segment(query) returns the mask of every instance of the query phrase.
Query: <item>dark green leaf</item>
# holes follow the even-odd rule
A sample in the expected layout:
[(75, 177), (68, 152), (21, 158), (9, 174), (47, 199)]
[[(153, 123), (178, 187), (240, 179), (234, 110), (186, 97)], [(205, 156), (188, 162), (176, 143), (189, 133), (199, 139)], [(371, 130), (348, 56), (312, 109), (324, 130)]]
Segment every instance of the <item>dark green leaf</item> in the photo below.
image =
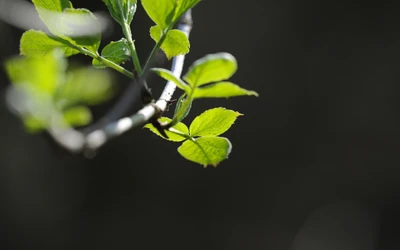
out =
[(136, 11), (137, 1), (135, 0), (103, 0), (107, 6), (110, 14), (120, 25), (124, 25), (124, 23), (130, 25), (131, 22)]
[[(129, 60), (131, 55), (129, 47), (126, 39), (122, 38), (121, 40), (115, 42), (111, 42), (102, 49), (101, 55), (105, 58), (117, 64), (121, 64)], [(102, 62), (96, 59), (93, 59), (93, 66), (97, 67), (98, 68), (102, 68), (106, 67)]]
[[(183, 95), (181, 95), (176, 104), (175, 112), (174, 113), (174, 117), (178, 115), (181, 111), (182, 112), (182, 116), (181, 114), (178, 120), (179, 121), (183, 120), (189, 113), (190, 110), (192, 105), (192, 102), (185, 106), (182, 105), (186, 99), (187, 96), (185, 92)], [(182, 111), (180, 110), (183, 109)]]
[(184, 142), (178, 149), (178, 151), (182, 156), (188, 160), (198, 163), (206, 167), (209, 165), (216, 167), (223, 160), (228, 158), (232, 148), (230, 141), (226, 138), (222, 137), (200, 137), (194, 141), (188, 140)]

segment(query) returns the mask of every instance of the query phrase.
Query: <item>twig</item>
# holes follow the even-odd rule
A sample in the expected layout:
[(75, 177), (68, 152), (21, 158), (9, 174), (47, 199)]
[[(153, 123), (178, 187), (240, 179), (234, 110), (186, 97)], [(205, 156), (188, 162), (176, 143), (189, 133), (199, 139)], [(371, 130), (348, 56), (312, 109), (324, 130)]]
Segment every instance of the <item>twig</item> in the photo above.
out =
[[(166, 109), (175, 91), (176, 87), (175, 83), (168, 81), (160, 97), (155, 103), (153, 102), (146, 105), (135, 114), (129, 117), (125, 117), (115, 121), (119, 117), (130, 107), (134, 100), (134, 96), (138, 91), (132, 87), (128, 87), (127, 93), (125, 93), (121, 99), (103, 119), (102, 118), (100, 123), (95, 125), (86, 130), (88, 134), (76, 130), (72, 128), (60, 131), (53, 129), (49, 131), (56, 142), (66, 149), (72, 152), (79, 152), (92, 153), (105, 144), (108, 140), (124, 133), (133, 128), (144, 124), (153, 118), (161, 115)], [(192, 27), (192, 23), (191, 10), (188, 10), (181, 18), (177, 27), (189, 37)], [(180, 77), (183, 69), (185, 57), (184, 54), (173, 58), (171, 70), (175, 76)], [(142, 72), (144, 73), (139, 80), (144, 80), (148, 72)]]

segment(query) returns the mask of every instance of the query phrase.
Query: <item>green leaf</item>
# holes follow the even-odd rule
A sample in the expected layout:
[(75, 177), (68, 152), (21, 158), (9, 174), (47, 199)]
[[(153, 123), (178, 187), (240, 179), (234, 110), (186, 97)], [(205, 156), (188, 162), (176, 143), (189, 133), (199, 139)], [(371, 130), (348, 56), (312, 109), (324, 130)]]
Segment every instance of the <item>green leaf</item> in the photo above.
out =
[[(186, 138), (169, 131), (165, 131), (167, 135), (169, 138), (168, 139), (162, 136), (158, 130), (150, 123), (146, 124), (143, 128), (147, 128), (154, 133), (159, 136), (170, 141), (178, 142), (186, 140)], [(180, 122), (173, 126), (171, 127), (174, 129), (175, 129), (184, 134), (187, 135), (189, 134), (189, 131), (186, 125), (185, 124)], [(166, 117), (162, 117), (157, 120), (162, 123), (167, 123), (171, 122), (171, 119)]]
[(48, 125), (46, 122), (39, 119), (34, 116), (25, 116), (27, 117), (23, 117), (23, 124), (26, 131), (27, 132), (32, 134), (41, 132), (46, 129), (46, 128)]
[(237, 85), (230, 82), (218, 82), (195, 89), (195, 90), (192, 96), (194, 98), (225, 98), (237, 96), (258, 96), (258, 93), (242, 88)]
[(241, 113), (231, 110), (226, 109), (221, 107), (215, 108), (207, 110), (198, 116), (194, 119), (190, 126), (190, 136), (217, 136), (225, 132), (233, 125), (237, 118), (237, 117), (242, 115)]
[(53, 34), (58, 35), (62, 35), (62, 32), (61, 32), (63, 24), (62, 12), (68, 8), (73, 8), (71, 2), (67, 0), (32, 0), (33, 4), (34, 4), (36, 9), (39, 14), (39, 16), (43, 22)]
[(231, 54), (222, 52), (223, 53), (209, 54), (202, 58), (195, 61), (190, 67), (187, 74), (182, 78), (187, 82), (193, 87), (197, 87), (208, 83), (215, 82), (227, 79), (231, 77), (235, 73), (237, 69), (237, 63), (235, 58)]
[[(176, 29), (171, 29), (173, 30), (168, 31), (164, 40), (162, 43), (161, 48), (164, 52), (169, 60), (173, 57), (180, 55), (183, 55), (188, 53), (190, 48), (190, 43), (186, 34), (181, 31)], [(164, 31), (163, 30), (160, 26), (156, 25), (157, 26), (152, 26), (150, 29), (150, 35), (156, 43), (159, 41)]]
[(68, 0), (31, 0), (37, 9), (51, 11), (60, 12), (67, 8), (72, 8), (72, 3)]
[(61, 108), (79, 104), (95, 105), (107, 100), (115, 93), (112, 83), (112, 78), (109, 71), (97, 69), (90, 67), (85, 68), (79, 68), (68, 72), (65, 84), (59, 87), (55, 97), (56, 104)]
[(59, 48), (63, 52), (66, 57), (79, 53), (79, 51), (74, 49), (69, 46), (65, 44), (65, 42), (58, 38), (49, 36), (45, 33), (41, 31), (31, 30), (27, 30), (29, 31), (24, 32), (21, 38), (20, 45), (20, 54), (27, 56), (44, 56), (50, 53), (52, 53), (55, 48)]
[(174, 20), (178, 19), (188, 10), (192, 8), (200, 2), (200, 0), (176, 0), (177, 4), (175, 12)]
[(70, 125), (71, 126), (84, 126), (90, 123), (92, 119), (92, 116), (90, 111), (88, 107), (82, 106), (76, 106), (66, 109), (63, 113), (63, 117), (66, 123)]
[(124, 25), (124, 23), (130, 25), (131, 22), (136, 11), (137, 4), (137, 0), (103, 0), (108, 8), (110, 14), (120, 25)]
[(222, 137), (200, 137), (193, 141), (189, 140), (185, 141), (178, 149), (178, 151), (182, 156), (188, 160), (198, 163), (206, 167), (209, 165), (216, 167), (223, 160), (228, 158), (232, 148), (230, 141), (226, 138)]
[(5, 64), (6, 71), (11, 82), (15, 85), (21, 85), (30, 86), (37, 92), (46, 93), (53, 96), (58, 84), (65, 82), (65, 72), (67, 65), (67, 63), (61, 51), (57, 50), (52, 53), (46, 55), (42, 57), (16, 57), (8, 60)]
[(176, 104), (175, 112), (174, 113), (174, 117), (176, 117), (181, 111), (181, 109), (185, 109), (182, 111), (182, 115), (179, 117), (178, 121), (180, 121), (184, 119), (188, 114), (191, 108), (192, 104), (192, 102), (188, 103), (190, 104), (186, 106), (182, 105), (186, 99), (187, 96), (185, 92), (183, 95), (181, 95)]
[(188, 91), (190, 87), (183, 81), (178, 77), (177, 77), (170, 71), (166, 69), (160, 68), (152, 68), (151, 70), (155, 72), (157, 74), (164, 79), (168, 81), (171, 81), (175, 83), (177, 87), (185, 91)]
[(101, 40), (101, 33), (100, 24), (97, 19), (89, 10), (85, 9), (65, 9), (63, 13), (62, 20), (62, 25), (57, 33), (63, 38), (67, 38), (71, 43), (79, 47), (84, 47), (92, 52), (96, 53), (99, 47)]
[[(117, 64), (122, 64), (130, 59), (131, 53), (126, 39), (124, 38), (123, 38), (118, 41), (113, 41), (104, 47), (101, 53), (102, 56), (107, 59)], [(100, 61), (96, 59), (93, 59), (92, 63), (94, 67), (101, 68), (105, 68), (106, 66)]]
[(147, 14), (156, 24), (160, 26), (162, 30), (166, 29), (173, 21), (173, 19), (175, 15), (176, 0), (142, 0), (142, 5)]

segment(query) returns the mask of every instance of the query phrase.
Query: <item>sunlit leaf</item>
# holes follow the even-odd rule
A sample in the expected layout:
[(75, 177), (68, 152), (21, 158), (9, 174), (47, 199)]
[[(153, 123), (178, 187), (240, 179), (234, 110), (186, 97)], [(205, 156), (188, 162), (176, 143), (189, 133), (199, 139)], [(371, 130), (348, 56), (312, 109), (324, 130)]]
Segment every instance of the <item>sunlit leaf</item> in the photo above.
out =
[(226, 138), (222, 137), (199, 137), (195, 141), (189, 140), (185, 141), (178, 149), (178, 152), (186, 159), (200, 164), (206, 167), (210, 165), (215, 167), (222, 161), (228, 158), (232, 148), (230, 141)]
[(237, 68), (237, 63), (235, 58), (231, 54), (221, 52), (223, 53), (210, 54), (206, 56), (195, 61), (190, 67), (187, 74), (182, 78), (187, 82), (193, 87), (197, 87), (208, 83), (215, 82), (228, 79), (236, 72)]
[(177, 77), (170, 71), (166, 69), (160, 68), (152, 68), (152, 72), (153, 71), (157, 74), (164, 79), (168, 81), (171, 81), (175, 83), (177, 87), (183, 90), (188, 90), (189, 86), (178, 77)]
[(137, 1), (138, 0), (103, 0), (107, 6), (110, 14), (118, 23), (122, 25), (125, 23), (129, 25), (131, 22), (136, 11)]
[[(187, 36), (182, 31), (175, 29), (173, 29), (167, 32), (165, 39), (162, 44), (161, 47), (168, 59), (172, 59), (171, 58), (179, 55), (183, 55), (188, 53), (190, 48), (190, 43)], [(159, 41), (164, 31), (163, 30), (160, 26), (156, 25), (157, 26), (152, 26), (150, 30), (150, 34), (154, 41), (157, 42)]]
[(142, 0), (141, 3), (147, 14), (156, 24), (160, 26), (162, 30), (166, 29), (172, 22), (175, 15), (176, 0)]
[[(167, 138), (163, 137), (157, 129), (150, 123), (146, 124), (143, 128), (147, 128), (154, 133), (159, 136), (165, 139), (176, 142), (184, 141), (186, 138), (176, 134), (169, 131), (165, 131), (167, 135), (170, 138)], [(187, 126), (183, 123), (180, 122), (173, 126), (172, 128), (177, 130), (182, 133), (186, 135), (188, 135), (189, 132)], [(171, 122), (171, 119), (166, 117), (162, 117), (157, 120), (162, 123), (167, 123)]]
[[(122, 38), (121, 40), (117, 41), (113, 41), (104, 47), (101, 53), (101, 56), (117, 64), (121, 64), (129, 60), (131, 55), (129, 47), (126, 39)], [(96, 59), (93, 59), (93, 66), (97, 67), (98, 68), (103, 68), (107, 66), (102, 63), (102, 62)]]
[(70, 125), (71, 126), (84, 126), (90, 123), (92, 119), (92, 116), (90, 111), (88, 107), (82, 106), (76, 106), (66, 109), (63, 113), (63, 117), (66, 123)]
[(179, 18), (188, 10), (192, 8), (200, 2), (200, 0), (176, 0), (177, 4), (176, 6), (174, 20), (178, 19)]
[(238, 85), (234, 84), (230, 82), (220, 82), (208, 85), (195, 89), (195, 90), (192, 96), (194, 98), (225, 98), (237, 96), (258, 96), (258, 94), (254, 91), (247, 90), (238, 86)]
[(231, 110), (220, 107), (219, 108), (215, 108), (207, 110), (198, 116), (194, 119), (190, 126), (190, 136), (216, 136), (220, 135), (225, 132), (233, 125), (236, 120), (238, 116), (242, 115), (241, 113)]
[(53, 52), (54, 49), (59, 48), (63, 52), (66, 57), (79, 53), (79, 51), (74, 49), (67, 45), (66, 46), (65, 41), (58, 38), (49, 36), (45, 32), (33, 30), (29, 30), (24, 32), (21, 38), (20, 45), (20, 51), (22, 55), (31, 56), (43, 56)]

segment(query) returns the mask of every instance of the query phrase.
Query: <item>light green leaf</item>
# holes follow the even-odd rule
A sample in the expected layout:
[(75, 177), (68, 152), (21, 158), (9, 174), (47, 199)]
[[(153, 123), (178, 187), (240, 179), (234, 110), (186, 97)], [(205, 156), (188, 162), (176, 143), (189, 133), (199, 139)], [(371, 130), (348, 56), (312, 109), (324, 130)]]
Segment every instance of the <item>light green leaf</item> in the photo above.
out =
[[(180, 96), (181, 97), (177, 100), (176, 107), (174, 113), (174, 117), (176, 117), (181, 111), (182, 113), (178, 120), (178, 122), (184, 119), (188, 114), (191, 108), (192, 104), (192, 102), (188, 103), (190, 104), (185, 106), (183, 105), (182, 105), (185, 101), (187, 96), (186, 93), (185, 93)], [(181, 109), (184, 109), (182, 112)]]
[(194, 119), (190, 126), (190, 136), (217, 136), (225, 132), (233, 125), (237, 118), (237, 117), (242, 115), (241, 113), (231, 110), (226, 109), (221, 107), (215, 108), (207, 110), (198, 116)]
[(29, 31), (24, 32), (21, 38), (20, 45), (20, 54), (27, 56), (43, 56), (53, 52), (54, 48), (59, 48), (63, 52), (66, 57), (79, 53), (79, 51), (72, 48), (65, 44), (63, 40), (58, 38), (49, 36), (45, 33), (41, 31), (31, 30), (27, 30)]
[(170, 71), (166, 69), (160, 68), (152, 68), (151, 70), (155, 72), (157, 74), (164, 79), (168, 81), (171, 81), (175, 83), (177, 87), (183, 90), (188, 91), (188, 90), (190, 87), (178, 77), (177, 77)]
[(41, 132), (46, 129), (48, 125), (47, 122), (43, 121), (39, 119), (34, 116), (27, 116), (22, 118), (23, 124), (26, 131), (27, 132), (32, 134)]
[(230, 141), (226, 138), (222, 137), (200, 137), (194, 141), (188, 140), (183, 143), (178, 149), (178, 151), (182, 156), (188, 160), (198, 163), (206, 167), (209, 165), (216, 167), (220, 162), (228, 158), (232, 148)]
[(208, 83), (215, 82), (228, 79), (236, 72), (237, 68), (237, 63), (235, 58), (231, 54), (222, 52), (223, 53), (210, 54), (206, 56), (195, 61), (190, 67), (187, 74), (182, 78), (193, 87), (197, 87)]
[(156, 24), (160, 26), (162, 30), (166, 29), (173, 21), (173, 19), (175, 15), (176, 0), (142, 0), (142, 5), (145, 10), (147, 14)]
[(65, 9), (69, 8), (73, 8), (71, 2), (67, 0), (32, 0), (33, 4), (34, 4), (36, 9), (39, 14), (39, 16), (43, 22), (53, 34), (57, 35), (61, 35), (62, 33), (63, 20), (62, 13)]
[(65, 84), (59, 87), (55, 97), (56, 104), (61, 109), (73, 105), (80, 104), (95, 105), (108, 100), (115, 92), (112, 84), (113, 80), (108, 70), (102, 70), (88, 67), (86, 68), (79, 68), (68, 72), (67, 76), (67, 80)]
[(36, 8), (38, 8), (42, 10), (44, 9), (45, 10), (58, 12), (62, 12), (64, 9), (68, 8), (72, 8), (72, 3), (68, 0), (32, 0), (32, 1)]
[(82, 106), (76, 106), (66, 109), (63, 113), (63, 117), (66, 123), (70, 125), (71, 126), (84, 126), (90, 123), (92, 119), (92, 116), (90, 111), (88, 107)]
[(57, 50), (52, 53), (46, 55), (42, 57), (16, 57), (8, 60), (5, 64), (6, 71), (9, 78), (14, 85), (21, 85), (30, 86), (38, 92), (52, 95), (55, 91), (58, 84), (62, 84), (65, 80), (65, 72), (67, 65), (65, 58), (63, 56), (61, 51)]
[[(121, 64), (129, 60), (131, 55), (129, 47), (126, 39), (124, 38), (123, 38), (118, 41), (114, 42), (114, 41), (111, 42), (102, 49), (101, 55), (105, 58), (117, 64)], [(96, 59), (93, 59), (92, 63), (94, 67), (101, 68), (105, 68), (106, 66), (100, 61)]]
[(131, 22), (136, 11), (137, 4), (137, 0), (103, 0), (107, 6), (110, 14), (120, 25), (124, 25), (124, 23), (130, 25)]
[[(167, 135), (169, 138), (168, 139), (162, 136), (158, 130), (150, 123), (146, 124), (143, 128), (147, 128), (154, 133), (159, 136), (163, 138), (171, 141), (178, 142), (186, 140), (186, 138), (176, 134), (169, 131), (165, 131)], [(172, 127), (172, 128), (177, 130), (182, 133), (188, 135), (189, 131), (186, 125), (185, 124), (180, 122), (173, 126)], [(166, 117), (162, 117), (158, 119), (159, 122), (164, 123), (170, 123), (171, 121), (171, 119)]]
[(180, 18), (186, 11), (192, 8), (200, 2), (200, 0), (177, 0), (177, 6), (175, 10), (175, 15), (174, 20), (176, 20)]
[[(190, 48), (190, 43), (187, 36), (182, 31), (175, 29), (173, 29), (167, 32), (165, 39), (162, 44), (161, 48), (164, 52), (169, 60), (173, 57), (180, 55), (183, 55), (188, 53)], [(159, 41), (163, 33), (164, 32), (160, 26), (156, 25), (157, 26), (152, 26), (150, 29), (150, 35), (156, 43), (157, 42)]]
[(242, 88), (237, 85), (230, 82), (220, 82), (208, 85), (196, 89), (191, 97), (196, 98), (225, 98), (237, 96), (258, 96), (258, 93)]
[(62, 20), (62, 25), (59, 29), (58, 34), (63, 38), (67, 38), (73, 44), (79, 47), (83, 47), (95, 53), (98, 49), (101, 41), (101, 31), (100, 24), (97, 19), (89, 10), (85, 9), (65, 9), (63, 13)]

